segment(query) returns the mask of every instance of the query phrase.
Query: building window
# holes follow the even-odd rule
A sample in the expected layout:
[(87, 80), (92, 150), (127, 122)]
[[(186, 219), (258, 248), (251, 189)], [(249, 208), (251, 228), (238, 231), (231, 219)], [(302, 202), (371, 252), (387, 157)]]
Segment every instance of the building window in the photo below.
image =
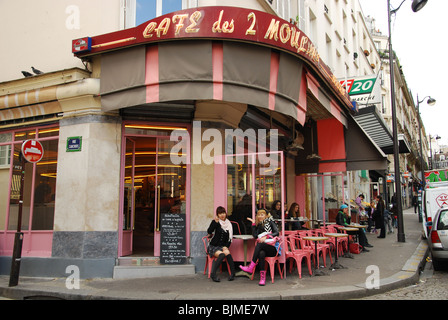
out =
[(143, 23), (156, 17), (157, 15), (157, 6), (160, 5), (160, 1), (150, 0), (136, 0), (136, 21), (135, 25), (139, 25)]
[(125, 21), (124, 26), (126, 28), (131, 28), (141, 24), (156, 17), (172, 12), (188, 8), (187, 7), (187, 0), (123, 0), (124, 2)]
[(11, 149), (9, 145), (5, 145), (7, 146), (0, 146), (0, 169), (3, 168), (8, 168), (10, 163), (10, 161)]

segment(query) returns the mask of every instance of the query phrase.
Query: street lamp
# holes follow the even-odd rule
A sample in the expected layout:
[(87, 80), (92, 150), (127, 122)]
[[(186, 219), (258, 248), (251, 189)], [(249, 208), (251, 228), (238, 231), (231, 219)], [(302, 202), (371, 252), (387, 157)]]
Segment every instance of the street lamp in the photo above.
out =
[[(419, 140), (419, 144), (420, 150), (419, 154), (420, 162), (420, 167), (422, 186), (422, 191), (426, 189), (426, 180), (424, 174), (424, 169), (425, 169), (423, 161), (422, 140), (421, 131), (422, 133), (422, 122), (420, 113), (419, 109), (420, 107), (420, 103), (422, 103), (427, 97), (427, 104), (431, 106), (435, 105), (436, 101), (436, 100), (429, 96), (424, 97), (422, 100), (419, 100), (418, 95), (417, 93), (417, 114), (418, 118)], [(421, 203), (420, 201), (418, 212), (419, 210), (418, 218), (419, 222), (422, 222), (422, 212)], [(420, 199), (422, 199), (421, 196), (422, 196), (422, 192), (421, 191), (420, 195)]]
[(419, 129), (419, 138), (420, 146), (419, 144), (420, 150), (420, 160), (421, 172), (422, 184), (423, 190), (425, 189), (426, 185), (424, 174), (423, 153), (422, 148), (422, 139), (421, 134), (422, 128), (421, 117), (419, 109), (421, 103), (426, 99), (427, 99), (427, 104), (431, 106), (435, 105), (436, 101), (436, 100), (429, 96), (424, 97), (422, 100), (419, 100), (418, 95), (417, 93), (417, 110)]
[(437, 135), (434, 137), (433, 138), (430, 134), (429, 136), (430, 150), (431, 165), (430, 168), (431, 170), (434, 169), (433, 159), (432, 146), (432, 139), (434, 138), (436, 141), (437, 143), (437, 139), (438, 140), (442, 138), (438, 135)]
[[(399, 158), (398, 129), (396, 111), (394, 79), (394, 54), (392, 49), (391, 24), (391, 16), (397, 12), (406, 0), (403, 0), (398, 8), (391, 11), (390, 0), (387, 0), (388, 14), (389, 43), (389, 54), (390, 76), (390, 82), (391, 104), (392, 111), (393, 131), (393, 142), (394, 160), (395, 182), (397, 209), (397, 219), (398, 227), (397, 238), (398, 242), (405, 242), (402, 206), (401, 181)], [(412, 5), (412, 10), (416, 12), (423, 8), (426, 4), (428, 0), (413, 0)]]

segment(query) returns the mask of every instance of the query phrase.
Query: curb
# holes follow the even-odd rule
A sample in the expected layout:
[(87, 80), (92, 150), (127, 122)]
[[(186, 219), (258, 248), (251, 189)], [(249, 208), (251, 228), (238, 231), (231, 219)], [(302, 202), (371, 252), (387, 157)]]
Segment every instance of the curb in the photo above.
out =
[[(205, 292), (185, 295), (181, 293), (163, 297), (153, 295), (148, 299), (161, 300), (251, 300), (257, 299), (262, 300), (346, 300), (363, 298), (411, 285), (418, 283), (421, 271), (424, 269), (427, 257), (429, 253), (429, 248), (426, 241), (422, 240), (419, 244), (413, 255), (408, 259), (400, 271), (387, 278), (379, 279), (379, 284), (378, 288), (368, 288), (366, 283), (361, 283), (352, 285), (300, 290), (291, 289), (282, 291), (271, 292), (266, 294), (261, 291), (257, 294), (251, 294), (249, 298), (245, 293), (236, 294), (228, 298), (221, 296), (210, 295), (210, 292)], [(29, 288), (4, 287), (0, 287), (0, 296), (6, 297), (11, 299), (24, 300), (36, 299), (37, 300), (52, 300), (56, 299), (71, 300), (128, 300), (130, 299), (122, 296), (110, 296), (99, 290), (96, 292), (83, 291), (71, 292), (62, 290), (56, 291), (60, 288), (45, 290)]]

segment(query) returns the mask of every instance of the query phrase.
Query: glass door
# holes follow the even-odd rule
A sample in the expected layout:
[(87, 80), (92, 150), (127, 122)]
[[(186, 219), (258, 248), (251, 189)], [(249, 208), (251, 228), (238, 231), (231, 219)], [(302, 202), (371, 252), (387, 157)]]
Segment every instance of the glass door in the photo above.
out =
[[(160, 256), (160, 218), (163, 213), (181, 213), (186, 214), (186, 165), (173, 163), (171, 157), (171, 151), (177, 142), (169, 140), (166, 132), (155, 132), (161, 136), (126, 136), (124, 150), (123, 186), (122, 201), (123, 205), (121, 239), (121, 256), (129, 255), (144, 256)], [(147, 133), (154, 133), (154, 129)]]

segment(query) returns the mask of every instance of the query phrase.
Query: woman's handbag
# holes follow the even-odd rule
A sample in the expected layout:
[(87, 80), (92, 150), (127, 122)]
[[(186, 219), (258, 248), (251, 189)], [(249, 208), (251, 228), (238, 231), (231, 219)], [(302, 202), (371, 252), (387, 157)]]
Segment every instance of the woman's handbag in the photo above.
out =
[[(273, 246), (277, 249), (278, 253), (278, 255), (281, 255), (280, 241), (280, 238), (276, 236), (277, 237), (273, 237), (270, 233), (265, 232), (259, 235), (258, 236), (257, 242), (259, 243), (265, 243)], [(259, 240), (264, 237), (266, 237), (266, 239), (262, 242)]]

